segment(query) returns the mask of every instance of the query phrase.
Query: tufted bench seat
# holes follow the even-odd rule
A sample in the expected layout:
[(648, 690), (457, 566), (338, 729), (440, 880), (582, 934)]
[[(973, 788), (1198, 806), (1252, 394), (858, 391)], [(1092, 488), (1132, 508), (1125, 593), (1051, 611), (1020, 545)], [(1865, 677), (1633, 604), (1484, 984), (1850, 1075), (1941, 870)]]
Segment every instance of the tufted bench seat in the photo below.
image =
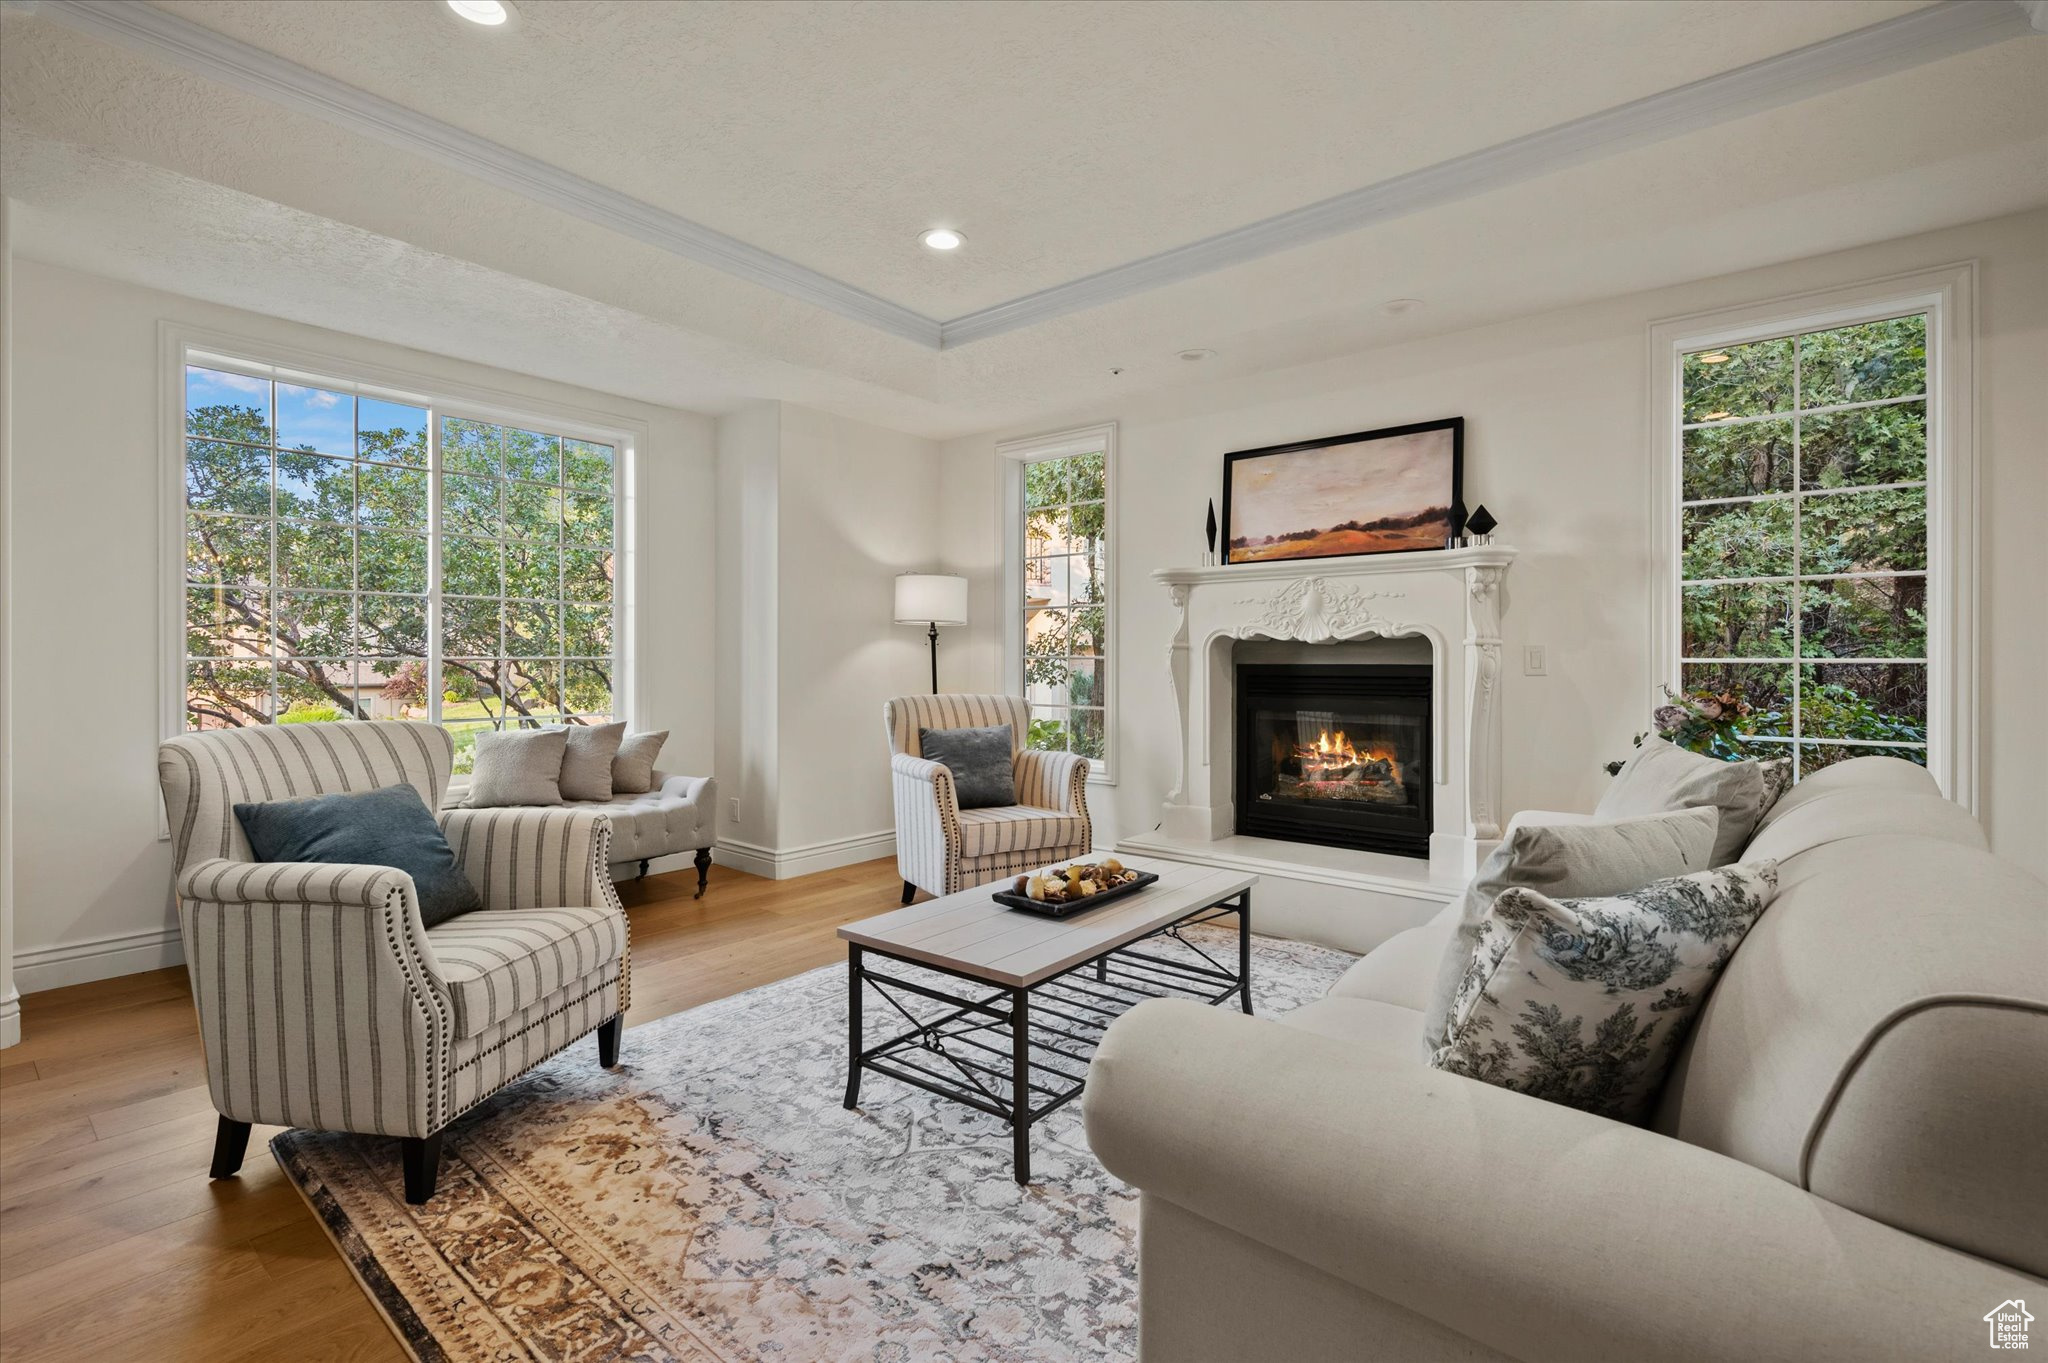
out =
[[(619, 794), (606, 801), (566, 801), (562, 808), (602, 811), (610, 815), (612, 825), (610, 863), (614, 878), (622, 878), (620, 868), (637, 866), (636, 874), (644, 876), (653, 859), (693, 852), (698, 875), (697, 898), (705, 892), (714, 838), (715, 778), (672, 775), (656, 770), (649, 792)], [(466, 790), (450, 790), (448, 807), (461, 806)]]

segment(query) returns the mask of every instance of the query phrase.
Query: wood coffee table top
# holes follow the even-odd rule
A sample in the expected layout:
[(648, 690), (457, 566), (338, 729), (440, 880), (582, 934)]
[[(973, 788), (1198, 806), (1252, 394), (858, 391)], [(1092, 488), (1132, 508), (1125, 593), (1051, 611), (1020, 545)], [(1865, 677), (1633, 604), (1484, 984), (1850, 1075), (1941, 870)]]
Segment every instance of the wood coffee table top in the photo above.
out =
[(991, 896), (1009, 882), (998, 882), (927, 901), (841, 927), (838, 935), (853, 945), (903, 959), (935, 965), (1001, 986), (1027, 988), (1208, 906), (1230, 899), (1258, 882), (1256, 874), (1186, 865), (1162, 871), (1158, 882), (1095, 910), (1081, 910), (1066, 918), (1042, 917), (996, 904)]

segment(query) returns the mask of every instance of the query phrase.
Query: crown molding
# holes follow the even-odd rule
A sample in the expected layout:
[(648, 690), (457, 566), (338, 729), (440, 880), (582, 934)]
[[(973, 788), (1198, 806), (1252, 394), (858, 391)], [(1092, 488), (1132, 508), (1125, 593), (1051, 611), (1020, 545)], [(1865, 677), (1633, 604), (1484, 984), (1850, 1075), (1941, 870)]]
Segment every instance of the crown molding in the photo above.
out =
[(745, 242), (149, 5), (115, 0), (38, 0), (30, 13), (440, 163), (527, 198), (856, 321), (935, 349), (941, 344), (937, 321)]
[(1945, 0), (1917, 11), (1401, 175), (1217, 235), (941, 322), (713, 229), (145, 4), (111, 0), (8, 0), (9, 9), (45, 18), (430, 159), (590, 222), (932, 349), (952, 348), (1520, 182), (2029, 33), (2041, 27), (2048, 0)]
[(2028, 33), (2030, 0), (1947, 0), (1924, 9), (1398, 176), (1217, 235), (944, 322), (941, 345), (953, 347), (1182, 281), (1333, 236), (1503, 187)]

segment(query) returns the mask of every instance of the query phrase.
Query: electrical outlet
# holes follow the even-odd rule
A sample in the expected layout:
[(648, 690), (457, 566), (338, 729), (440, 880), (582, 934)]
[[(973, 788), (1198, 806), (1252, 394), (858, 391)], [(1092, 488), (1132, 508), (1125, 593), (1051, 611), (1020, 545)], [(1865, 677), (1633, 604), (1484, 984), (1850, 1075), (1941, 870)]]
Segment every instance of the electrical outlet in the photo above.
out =
[(1540, 676), (1547, 674), (1547, 666), (1546, 651), (1543, 645), (1525, 645), (1523, 670), (1525, 675)]
[(731, 797), (728, 803), (728, 817), (731, 822), (738, 823), (741, 819), (741, 805), (739, 797)]

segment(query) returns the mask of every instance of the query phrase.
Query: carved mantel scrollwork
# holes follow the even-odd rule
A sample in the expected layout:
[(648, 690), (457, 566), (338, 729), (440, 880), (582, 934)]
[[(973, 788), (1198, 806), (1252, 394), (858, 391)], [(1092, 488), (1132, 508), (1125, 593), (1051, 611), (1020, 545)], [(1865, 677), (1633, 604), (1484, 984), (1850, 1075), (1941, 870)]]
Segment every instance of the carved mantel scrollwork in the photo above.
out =
[(1400, 627), (1375, 611), (1369, 602), (1401, 599), (1406, 593), (1331, 583), (1320, 577), (1306, 577), (1285, 583), (1268, 596), (1239, 598), (1237, 604), (1258, 606), (1260, 613), (1238, 630), (1240, 636), (1319, 643), (1377, 634), (1386, 635), (1398, 632)]

